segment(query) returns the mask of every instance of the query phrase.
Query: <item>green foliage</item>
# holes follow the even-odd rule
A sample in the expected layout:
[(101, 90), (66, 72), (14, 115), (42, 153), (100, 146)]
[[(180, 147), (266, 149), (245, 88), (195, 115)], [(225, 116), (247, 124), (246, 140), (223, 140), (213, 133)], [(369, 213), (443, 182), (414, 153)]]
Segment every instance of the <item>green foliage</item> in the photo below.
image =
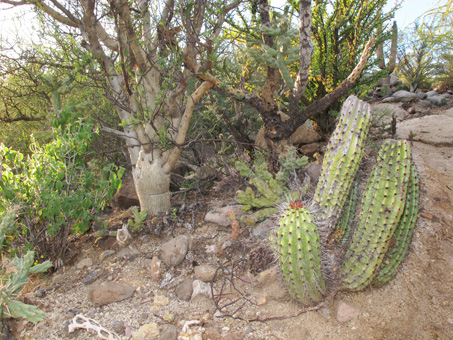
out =
[(453, 90), (453, 53), (442, 53), (438, 61), (434, 66), (435, 82), (438, 87), (440, 91)]
[(296, 147), (290, 147), (287, 154), (288, 155), (280, 157), (280, 169), (275, 175), (270, 172), (266, 161), (263, 155), (259, 153), (255, 153), (255, 158), (252, 166), (244, 162), (238, 161), (235, 164), (236, 168), (243, 177), (248, 178), (251, 187), (247, 187), (245, 191), (239, 190), (236, 195), (235, 200), (239, 203), (243, 205), (242, 210), (247, 211), (254, 209), (265, 209), (252, 215), (251, 217), (246, 217), (245, 223), (253, 224), (266, 218), (276, 213), (275, 207), (288, 197), (298, 197), (301, 193), (296, 190), (289, 190), (288, 183), (290, 179), (290, 175), (295, 173), (295, 170), (299, 169), (308, 163), (308, 159), (306, 156), (298, 158)]
[(12, 260), (15, 270), (9, 273), (2, 271), (1, 276), (0, 301), (1, 305), (1, 319), (8, 317), (19, 318), (25, 318), (29, 321), (35, 323), (41, 321), (45, 317), (44, 313), (34, 306), (15, 300), (22, 289), (28, 280), (28, 276), (31, 274), (41, 273), (47, 271), (52, 265), (50, 261), (46, 261), (42, 263), (34, 265), (34, 257), (35, 253), (33, 251), (29, 251), (24, 257), (20, 258), (16, 257)]
[[(319, 98), (330, 92), (347, 77), (354, 68), (360, 58), (360, 54), (370, 37), (391, 18), (391, 13), (385, 13), (384, 8), (387, 2), (386, 0), (359, 1), (353, 0), (338, 1), (322, 0), (313, 3), (312, 17), (313, 55), (311, 61), (309, 91), (308, 97)], [(377, 44), (386, 40), (390, 33), (385, 30)], [(370, 60), (368, 68), (372, 66), (374, 61)]]
[(405, 31), (402, 37), (400, 52), (398, 58), (398, 64), (396, 69), (396, 73), (406, 86), (408, 86), (411, 92), (413, 92), (421, 88), (429, 88), (432, 82), (435, 56), (429, 42), (423, 39), (420, 35), (420, 27), (416, 22), (414, 26)]
[(131, 211), (133, 215), (133, 219), (129, 219), (128, 222), (129, 225), (132, 229), (132, 231), (137, 232), (141, 230), (143, 228), (143, 224), (147, 217), (147, 213), (145, 210), (141, 211), (140, 212), (139, 207), (135, 206), (131, 208)]
[(247, 47), (246, 52), (255, 60), (259, 63), (278, 69), (288, 89), (292, 90), (294, 84), (289, 67), (299, 59), (299, 47), (293, 43), (297, 40), (298, 34), (297, 29), (291, 27), (286, 17), (274, 13), (273, 27), (268, 27), (262, 26), (260, 29), (261, 33), (272, 36), (274, 39), (274, 46), (272, 47), (266, 45), (262, 40), (251, 37), (247, 37)]
[(75, 107), (67, 107), (61, 111), (61, 118), (53, 122), (54, 127), (53, 138), (49, 143), (44, 144), (34, 141), (30, 147), (32, 154), (25, 156), (19, 152), (0, 144), (0, 162), (2, 169), (0, 181), (0, 216), (4, 215), (11, 206), (20, 206), (20, 222), (23, 228), (22, 233), (26, 239), (26, 243), (39, 243), (39, 240), (32, 238), (44, 232), (53, 237), (61, 230), (70, 230), (77, 233), (83, 233), (88, 230), (95, 213), (103, 209), (107, 201), (111, 198), (121, 184), (122, 170), (111, 164), (98, 169), (90, 169), (87, 164), (86, 155), (96, 137), (92, 130), (93, 126), (91, 122), (82, 118), (74, 112)]

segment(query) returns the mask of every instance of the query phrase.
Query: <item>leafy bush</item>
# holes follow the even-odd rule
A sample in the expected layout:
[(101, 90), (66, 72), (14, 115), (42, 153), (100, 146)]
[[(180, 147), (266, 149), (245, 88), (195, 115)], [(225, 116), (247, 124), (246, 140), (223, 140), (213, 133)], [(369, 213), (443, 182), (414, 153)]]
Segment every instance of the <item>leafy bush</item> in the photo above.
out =
[(67, 238), (70, 232), (83, 233), (87, 231), (95, 214), (104, 208), (107, 200), (111, 199), (113, 195), (120, 185), (123, 170), (112, 164), (107, 165), (95, 171), (87, 166), (86, 154), (95, 136), (92, 130), (92, 123), (72, 114), (73, 110), (69, 107), (62, 111), (62, 118), (54, 121), (53, 140), (43, 146), (35, 140), (30, 147), (33, 152), (27, 156), (0, 144), (0, 163), (1, 167), (0, 190), (0, 218), (12, 206), (20, 207), (19, 219), (21, 230), (16, 230), (16, 234), (25, 239), (23, 243), (37, 246), (41, 254), (46, 254), (58, 258), (62, 256), (67, 243)]

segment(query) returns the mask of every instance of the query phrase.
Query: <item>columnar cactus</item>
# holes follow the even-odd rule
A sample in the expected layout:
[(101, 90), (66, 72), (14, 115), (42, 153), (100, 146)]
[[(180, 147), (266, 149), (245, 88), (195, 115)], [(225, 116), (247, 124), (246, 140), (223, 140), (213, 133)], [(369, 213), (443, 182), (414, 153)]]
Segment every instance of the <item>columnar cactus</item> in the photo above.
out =
[(379, 151), (377, 163), (372, 170), (363, 194), (358, 215), (356, 216), (358, 189), (357, 173), (370, 121), (369, 106), (351, 96), (343, 106), (338, 126), (333, 135), (324, 159), (321, 177), (313, 200), (308, 208), (299, 202), (293, 203), (283, 212), (276, 232), (271, 236), (284, 279), (292, 296), (307, 305), (319, 302), (331, 291), (338, 289), (357, 291), (370, 285), (381, 286), (393, 277), (407, 252), (417, 219), (419, 198), (419, 181), (415, 166), (411, 161), (410, 145), (404, 141), (385, 141)]
[(331, 138), (324, 157), (321, 174), (313, 200), (313, 205), (319, 209), (319, 218), (328, 221), (327, 234), (333, 232), (334, 227), (344, 207), (364, 153), (364, 144), (369, 130), (371, 118), (370, 105), (354, 96), (350, 96), (343, 105), (337, 126)]
[(351, 290), (360, 290), (368, 286), (376, 276), (389, 247), (391, 239), (401, 218), (405, 205), (411, 169), (411, 153), (407, 142), (394, 142), (388, 141), (383, 144), (378, 156), (378, 161), (372, 171), (365, 190), (359, 215), (359, 221), (345, 255), (345, 262), (341, 270), (343, 278), (343, 288)]
[(419, 177), (415, 165), (412, 163), (411, 168), (410, 178), (406, 202), (402, 216), (397, 226), (394, 234), (390, 242), (388, 251), (384, 258), (383, 262), (376, 277), (372, 280), (372, 285), (379, 287), (383, 285), (393, 278), (396, 275), (397, 269), (401, 264), (408, 251), (414, 230), (419, 208)]
[(283, 214), (279, 222), (279, 227), (276, 231), (275, 240), (275, 247), (278, 253), (278, 261), (283, 274), (284, 279), (291, 295), (306, 305), (316, 303), (322, 300), (326, 290), (321, 267), (321, 258), (320, 239), (317, 227), (309, 211), (305, 208), (301, 202), (293, 202)]

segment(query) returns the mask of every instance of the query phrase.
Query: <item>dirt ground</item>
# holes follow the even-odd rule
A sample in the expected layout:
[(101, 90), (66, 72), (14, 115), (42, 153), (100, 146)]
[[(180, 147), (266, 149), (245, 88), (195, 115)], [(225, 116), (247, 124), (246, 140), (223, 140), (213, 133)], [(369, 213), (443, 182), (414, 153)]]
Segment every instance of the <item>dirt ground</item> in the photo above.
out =
[[(81, 238), (71, 248), (72, 264), (60, 269), (51, 276), (32, 279), (26, 290), (31, 298), (47, 315), (46, 319), (36, 325), (20, 322), (13, 325), (17, 339), (73, 339), (77, 340), (98, 338), (94, 332), (81, 329), (72, 334), (68, 333), (67, 327), (77, 313), (93, 319), (111, 332), (119, 322), (119, 339), (127, 339), (144, 325), (156, 323), (160, 329), (161, 339), (176, 339), (175, 335), (164, 335), (164, 327), (171, 324), (181, 339), (317, 339), (374, 339), (411, 339), (415, 340), (434, 339), (453, 339), (453, 137), (442, 143), (431, 143), (429, 139), (415, 138), (413, 144), (413, 157), (420, 173), (421, 185), (420, 212), (410, 251), (401, 269), (395, 278), (380, 289), (371, 288), (357, 293), (339, 292), (318, 310), (303, 312), (303, 306), (291, 300), (277, 270), (271, 268), (255, 275), (249, 272), (257, 262), (251, 264), (249, 252), (257, 252), (263, 269), (269, 267), (264, 250), (268, 241), (253, 236), (250, 229), (242, 226), (239, 242), (224, 253), (211, 252), (231, 236), (231, 228), (204, 222), (204, 213), (215, 207), (220, 207), (234, 203), (231, 197), (216, 197), (214, 193), (200, 199), (196, 216), (181, 216), (196, 225), (190, 230), (181, 223), (173, 228), (166, 228), (159, 237), (150, 230), (144, 230), (126, 245), (120, 246), (112, 236), (96, 240), (92, 234)], [(177, 297), (175, 289), (184, 279), (193, 277), (196, 265), (207, 265), (212, 268), (218, 268), (213, 290), (223, 292), (222, 299), (215, 304), (211, 299), (185, 301)], [(154, 280), (151, 273), (152, 258), (159, 255), (163, 243), (183, 233), (190, 237), (189, 253), (181, 264), (173, 268), (162, 266), (162, 279)], [(103, 282), (124, 282), (136, 288), (135, 293), (128, 299), (98, 307), (89, 300), (89, 290)], [(89, 285), (82, 282), (88, 274), (102, 268), (102, 275)], [(76, 263), (87, 258), (93, 261), (88, 267), (77, 268)], [(184, 335), (182, 331), (185, 323), (194, 320), (194, 326)], [(114, 254), (100, 261), (100, 255), (107, 250), (114, 250)], [(449, 125), (450, 132), (449, 136), (453, 136), (453, 125)], [(423, 130), (430, 129), (420, 121)], [(107, 216), (113, 220), (119, 216)]]

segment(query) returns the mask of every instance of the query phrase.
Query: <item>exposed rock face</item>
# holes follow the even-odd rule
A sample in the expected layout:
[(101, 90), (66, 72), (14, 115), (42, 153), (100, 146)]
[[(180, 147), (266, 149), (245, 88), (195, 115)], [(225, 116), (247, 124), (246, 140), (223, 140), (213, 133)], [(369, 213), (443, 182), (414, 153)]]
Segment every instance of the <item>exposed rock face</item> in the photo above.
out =
[[(438, 115), (426, 116), (419, 118), (408, 120), (397, 125), (397, 134), (399, 138), (410, 139), (423, 142), (427, 144), (438, 145), (453, 145), (453, 136), (452, 132), (453, 122), (453, 114), (452, 116), (446, 114), (442, 115)], [(453, 111), (451, 108), (448, 112)]]

